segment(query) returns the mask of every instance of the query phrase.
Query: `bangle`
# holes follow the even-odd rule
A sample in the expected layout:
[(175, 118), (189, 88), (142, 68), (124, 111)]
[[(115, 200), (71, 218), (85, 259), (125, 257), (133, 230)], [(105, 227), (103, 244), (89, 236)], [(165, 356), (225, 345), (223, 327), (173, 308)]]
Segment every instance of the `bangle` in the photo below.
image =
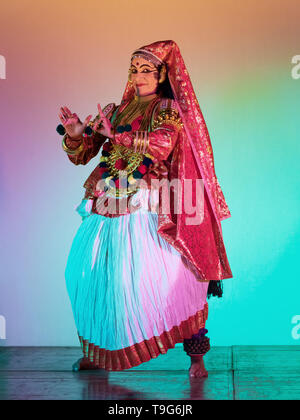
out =
[(150, 140), (148, 132), (147, 133), (147, 138), (146, 142), (145, 153), (149, 152), (148, 151)]
[(144, 131), (144, 141), (143, 145), (142, 154), (145, 154), (147, 150), (148, 146), (148, 135), (147, 131)]
[(137, 145), (138, 131), (135, 132), (135, 137), (133, 142), (134, 150), (135, 154), (137, 151)]
[(138, 149), (140, 141), (139, 133), (141, 132), (137, 131), (135, 133), (134, 143), (133, 141), (134, 148), (134, 152), (137, 153), (138, 153)]
[(65, 134), (62, 139), (62, 147), (65, 152), (70, 155), (76, 155), (80, 153), (83, 150), (84, 146), (83, 140), (81, 140), (81, 144), (75, 149), (71, 149), (65, 145), (65, 140), (68, 135), (66, 134)]
[(139, 154), (140, 150), (140, 144), (142, 139), (141, 138), (140, 132), (138, 132), (137, 144), (136, 148), (137, 146), (137, 151)]
[(143, 142), (144, 140), (144, 131), (141, 131), (140, 134), (140, 141), (138, 145), (138, 152), (141, 153), (142, 149)]
[(149, 142), (150, 140), (148, 136), (148, 132), (146, 131), (136, 131), (136, 132), (133, 144), (134, 148), (134, 151), (137, 153), (146, 154), (149, 146)]

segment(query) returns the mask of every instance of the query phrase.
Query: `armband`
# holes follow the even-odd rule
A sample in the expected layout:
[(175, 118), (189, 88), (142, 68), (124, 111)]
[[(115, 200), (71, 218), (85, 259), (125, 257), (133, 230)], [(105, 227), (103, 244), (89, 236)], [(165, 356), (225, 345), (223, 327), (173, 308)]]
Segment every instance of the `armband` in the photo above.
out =
[(170, 108), (165, 108), (161, 109), (157, 117), (154, 119), (153, 124), (153, 128), (154, 130), (163, 125), (164, 124), (170, 124), (174, 125), (179, 131), (183, 126), (183, 124), (179, 115), (179, 113), (176, 109)]

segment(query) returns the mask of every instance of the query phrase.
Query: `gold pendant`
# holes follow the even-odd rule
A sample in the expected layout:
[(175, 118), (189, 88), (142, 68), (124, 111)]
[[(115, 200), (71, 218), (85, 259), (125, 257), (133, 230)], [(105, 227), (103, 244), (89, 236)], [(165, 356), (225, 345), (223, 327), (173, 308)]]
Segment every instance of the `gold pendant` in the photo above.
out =
[(115, 164), (118, 159), (122, 159), (127, 162), (127, 166), (121, 170), (125, 172), (129, 175), (137, 169), (141, 164), (143, 160), (144, 156), (138, 152), (134, 152), (126, 147), (127, 146), (113, 144), (113, 149), (110, 154), (107, 161), (107, 165), (109, 169), (109, 173), (114, 177), (118, 177), (120, 170), (115, 167)]

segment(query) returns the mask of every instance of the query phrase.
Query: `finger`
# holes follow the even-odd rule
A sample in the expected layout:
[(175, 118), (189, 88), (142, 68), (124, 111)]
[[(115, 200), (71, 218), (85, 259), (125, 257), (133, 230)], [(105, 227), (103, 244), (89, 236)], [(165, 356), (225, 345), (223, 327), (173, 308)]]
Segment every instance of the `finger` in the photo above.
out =
[(60, 107), (61, 112), (64, 117), (67, 118), (67, 115), (63, 107)]
[(104, 114), (101, 108), (100, 104), (97, 104), (100, 116), (100, 123), (102, 122), (103, 127), (109, 128), (110, 126), (111, 128), (111, 124), (110, 121)]
[(61, 107), (63, 118), (64, 116), (65, 122), (67, 122), (71, 119), (75, 117), (71, 114), (68, 113), (70, 112), (66, 112), (65, 108), (67, 107), (62, 108), (64, 107)]
[(97, 104), (97, 109), (98, 107), (99, 114), (101, 117), (105, 117), (101, 108), (100, 104)]
[(100, 126), (102, 124), (103, 126), (107, 126), (108, 122), (108, 121), (106, 117), (101, 109), (100, 105), (98, 104), (99, 115), (99, 119), (98, 121)]
[(62, 123), (64, 124), (65, 122), (65, 120), (62, 114), (59, 114), (59, 117)]
[(85, 128), (87, 126), (92, 116), (93, 115), (89, 115), (85, 120), (83, 124)]
[(61, 106), (61, 110), (64, 116), (65, 115), (67, 118), (69, 115), (70, 114), (66, 111), (66, 107), (64, 105), (62, 108)]
[(95, 122), (94, 120), (93, 126), (93, 130), (96, 131), (97, 130), (99, 125), (99, 121), (97, 119)]
[(73, 113), (71, 118), (75, 118), (73, 119), (77, 120), (77, 122), (81, 123), (79, 116), (75, 113)]
[(65, 106), (66, 111), (71, 115), (72, 115), (72, 114), (68, 107)]
[(70, 110), (65, 106), (64, 109), (66, 114), (70, 117), (72, 116), (72, 114)]
[(79, 122), (81, 125), (82, 123), (79, 117), (76, 113), (74, 113), (72, 118), (76, 119), (76, 122)]
[(68, 121), (68, 116), (67, 118), (64, 114), (60, 114), (61, 117), (64, 124)]
[(99, 129), (103, 128), (101, 119), (98, 119), (95, 123), (95, 127), (94, 129), (95, 131)]

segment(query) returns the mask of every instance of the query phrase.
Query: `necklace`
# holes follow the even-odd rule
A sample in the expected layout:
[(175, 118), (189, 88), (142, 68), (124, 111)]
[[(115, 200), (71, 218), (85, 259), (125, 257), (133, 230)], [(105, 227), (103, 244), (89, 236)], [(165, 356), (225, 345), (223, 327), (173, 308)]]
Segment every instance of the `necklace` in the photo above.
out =
[(143, 115), (143, 118), (141, 122), (140, 128), (141, 130), (145, 129), (144, 127), (148, 120), (149, 114), (147, 111), (151, 110), (151, 105), (156, 99), (158, 95), (154, 94), (155, 95), (149, 95), (149, 97), (139, 97), (135, 95), (132, 101), (128, 105), (116, 118), (114, 122), (114, 127), (117, 132), (121, 133), (125, 131), (131, 131), (132, 129), (130, 122), (140, 115)]
[(104, 143), (99, 165), (100, 171), (100, 178), (104, 180), (103, 191), (116, 197), (129, 196), (135, 193), (139, 189), (138, 180), (142, 178), (148, 171), (149, 167), (153, 162), (151, 158), (152, 156), (147, 154), (143, 155), (139, 153), (136, 153), (122, 145), (115, 145), (109, 142), (108, 143)]
[[(134, 152), (122, 145), (116, 145), (110, 142), (103, 144), (102, 154), (99, 165), (100, 171), (100, 177), (105, 183), (103, 191), (112, 196), (117, 197), (129, 196), (133, 194), (139, 189), (138, 182), (148, 171), (150, 165), (153, 163), (151, 155)], [(148, 97), (141, 97), (135, 96), (125, 109), (117, 116), (113, 124), (117, 132), (121, 133), (124, 131), (132, 131), (132, 126), (127, 122), (131, 122), (139, 115), (144, 115), (140, 126), (140, 130), (146, 130), (152, 107), (159, 96), (155, 94)], [(125, 125), (120, 125), (121, 122), (127, 124)]]

